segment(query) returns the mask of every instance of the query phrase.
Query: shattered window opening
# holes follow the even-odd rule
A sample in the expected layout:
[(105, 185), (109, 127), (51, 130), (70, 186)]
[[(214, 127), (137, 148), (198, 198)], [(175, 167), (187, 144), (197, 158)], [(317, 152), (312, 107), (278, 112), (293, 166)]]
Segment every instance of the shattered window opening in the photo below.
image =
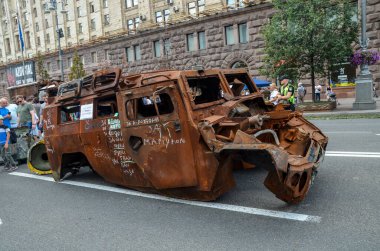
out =
[[(248, 95), (257, 91), (252, 82), (250, 79), (249, 75), (245, 74), (226, 74), (225, 76), (230, 87), (235, 96), (243, 96)], [(241, 86), (241, 82), (243, 85), (245, 86)]]
[(80, 105), (79, 103), (75, 103), (75, 104), (66, 105), (61, 107), (60, 110), (60, 122), (63, 123), (74, 122), (78, 122), (80, 119)]
[[(159, 94), (154, 96), (156, 97), (150, 96), (146, 96), (129, 100), (127, 101), (126, 105), (127, 119), (132, 120), (142, 118), (151, 117), (168, 114), (172, 113), (174, 110), (174, 106), (170, 97), (168, 93), (163, 93)], [(155, 105), (156, 103), (158, 110), (158, 114), (156, 110)]]
[(111, 96), (103, 98), (97, 100), (97, 117), (115, 116), (118, 112), (117, 104), (116, 95), (112, 95), (114, 96)]
[(223, 98), (223, 93), (222, 89), (220, 85), (220, 81), (219, 77), (215, 76), (207, 76), (207, 78), (189, 78), (187, 79), (190, 91), (190, 93), (195, 104), (200, 104), (212, 102), (220, 100)]

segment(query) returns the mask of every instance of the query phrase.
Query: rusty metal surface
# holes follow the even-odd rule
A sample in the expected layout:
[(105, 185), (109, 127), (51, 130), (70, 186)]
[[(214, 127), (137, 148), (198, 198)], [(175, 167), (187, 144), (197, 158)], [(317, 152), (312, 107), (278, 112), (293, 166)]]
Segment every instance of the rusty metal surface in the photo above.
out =
[(65, 86), (65, 96), (50, 97), (49, 102), (44, 111), (44, 125), (46, 150), (55, 181), (63, 179), (67, 173), (76, 173), (81, 166), (89, 165), (94, 171), (110, 182), (134, 189), (187, 199), (208, 201), (216, 199), (234, 187), (233, 170), (237, 168), (264, 168), (269, 171), (265, 183), (266, 187), (280, 199), (290, 203), (302, 202), (307, 193), (320, 163), (323, 158), (328, 139), (319, 129), (303, 118), (300, 113), (284, 110), (282, 106), (275, 107), (267, 105), (249, 75), (243, 70), (221, 70), (165, 71), (122, 76), (120, 69), (110, 69), (101, 71)]

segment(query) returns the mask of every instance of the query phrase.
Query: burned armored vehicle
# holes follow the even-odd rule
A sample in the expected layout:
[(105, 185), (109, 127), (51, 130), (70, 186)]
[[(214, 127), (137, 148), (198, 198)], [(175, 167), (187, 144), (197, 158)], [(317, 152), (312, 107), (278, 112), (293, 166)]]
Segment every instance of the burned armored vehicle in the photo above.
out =
[(60, 181), (68, 172), (75, 173), (81, 166), (89, 166), (97, 173), (110, 182), (133, 189), (186, 199), (207, 201), (214, 200), (235, 186), (233, 170), (239, 168), (264, 168), (269, 172), (264, 185), (280, 199), (289, 203), (296, 203), (302, 201), (307, 193), (322, 159), (328, 141), (326, 136), (315, 126), (303, 118), (300, 113), (284, 110), (282, 106), (274, 107), (266, 102), (249, 75), (245, 70), (216, 70), (162, 71), (123, 76), (120, 69), (107, 69), (84, 78), (60, 85), (56, 96), (50, 97), (49, 102), (44, 111), (44, 126), (46, 151), (55, 181)]

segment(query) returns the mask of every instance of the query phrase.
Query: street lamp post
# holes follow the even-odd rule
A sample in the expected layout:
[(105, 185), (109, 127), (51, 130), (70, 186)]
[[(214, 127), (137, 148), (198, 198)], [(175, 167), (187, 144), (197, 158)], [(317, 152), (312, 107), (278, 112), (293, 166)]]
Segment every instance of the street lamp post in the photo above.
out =
[[(60, 28), (59, 30), (58, 19), (58, 14), (57, 1), (55, 0), (50, 0), (50, 4), (45, 12), (48, 13), (51, 11), (54, 11), (53, 15), (55, 16), (56, 28), (57, 37), (58, 53), (59, 57), (59, 61), (61, 76), (61, 81), (64, 81), (64, 72), (62, 56), (61, 42), (60, 40), (63, 36), (63, 32)], [(63, 8), (61, 12), (64, 13), (65, 11), (64, 12)]]
[[(356, 81), (356, 96), (355, 101), (353, 104), (353, 110), (371, 110), (376, 109), (376, 102), (373, 98), (373, 88), (372, 75), (369, 70), (369, 67), (367, 63), (360, 66), (360, 72)], [(366, 32), (366, 0), (361, 0), (361, 40), (360, 45), (363, 52), (367, 51), (368, 45), (368, 40)]]
[(56, 25), (57, 39), (59, 54), (60, 69), (61, 73), (61, 81), (64, 81), (64, 72), (62, 56), (61, 42), (60, 42), (62, 34), (58, 26), (58, 20), (57, 9), (55, 12)]

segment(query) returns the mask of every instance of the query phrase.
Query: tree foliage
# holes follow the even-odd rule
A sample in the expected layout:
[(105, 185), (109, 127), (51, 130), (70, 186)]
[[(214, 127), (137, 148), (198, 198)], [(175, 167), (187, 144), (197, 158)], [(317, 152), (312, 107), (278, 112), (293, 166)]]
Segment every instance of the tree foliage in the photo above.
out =
[(50, 79), (49, 73), (48, 73), (46, 68), (44, 66), (44, 58), (40, 52), (38, 52), (37, 55), (37, 74), (39, 78), (40, 81), (45, 81)]
[(79, 56), (77, 52), (76, 50), (73, 56), (73, 61), (71, 69), (70, 67), (69, 80), (78, 79), (86, 75), (83, 64), (80, 57)]
[(265, 50), (266, 54), (264, 66), (261, 72), (268, 76), (275, 77), (283, 74), (287, 74), (293, 79), (304, 77), (309, 74), (312, 82), (313, 100), (314, 98), (315, 77), (319, 76), (323, 76), (336, 65), (346, 61), (352, 53), (352, 44), (357, 38), (357, 22), (355, 19), (357, 11), (357, 1), (354, 5), (351, 0), (311, 0), (307, 1), (301, 0), (273, 0), (274, 7), (276, 11), (269, 23), (264, 27), (263, 32), (265, 43)]

